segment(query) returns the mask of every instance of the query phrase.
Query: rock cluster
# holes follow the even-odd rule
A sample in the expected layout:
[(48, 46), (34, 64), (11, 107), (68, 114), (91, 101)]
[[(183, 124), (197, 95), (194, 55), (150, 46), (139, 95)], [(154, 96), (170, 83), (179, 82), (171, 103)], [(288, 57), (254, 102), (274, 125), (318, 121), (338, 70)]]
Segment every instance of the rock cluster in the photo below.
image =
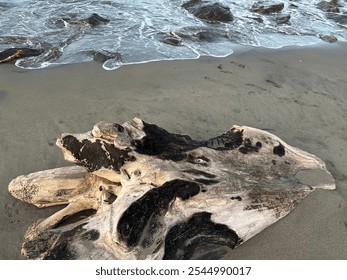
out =
[[(186, 10), (197, 18), (202, 20), (206, 25), (195, 32), (173, 31), (165, 33), (158, 32), (156, 36), (157, 40), (165, 44), (177, 47), (182, 46), (187, 46), (188, 40), (208, 42), (215, 42), (221, 40), (234, 40), (237, 31), (233, 30), (232, 25), (228, 31), (218, 28), (218, 23), (232, 23), (235, 19), (231, 11), (232, 7), (226, 6), (220, 3), (207, 0), (191, 0), (181, 5), (182, 10)], [(71, 37), (55, 45), (45, 42), (37, 42), (37, 50), (32, 46), (23, 45), (23, 46), (6, 49), (0, 52), (0, 63), (10, 62), (19, 59), (27, 57), (31, 57), (29, 64), (35, 67), (36, 63), (39, 66), (43, 63), (56, 61), (62, 54), (65, 47), (83, 36), (87, 28), (96, 28), (100, 25), (110, 23), (109, 19), (94, 13), (85, 18), (80, 18), (76, 15), (71, 16), (54, 17), (49, 20), (48, 25), (53, 28), (61, 28), (72, 27)], [(291, 11), (299, 9), (300, 3), (295, 4), (291, 2), (288, 6), (281, 2), (268, 0), (256, 2), (248, 8), (250, 14), (246, 16), (249, 23), (256, 23), (261, 24), (265, 22), (270, 22), (270, 25), (291, 25)], [(333, 0), (329, 1), (322, 1), (316, 4), (317, 9), (322, 10), (325, 14), (326, 18), (334, 21), (343, 28), (347, 28), (347, 12), (344, 12), (344, 6), (339, 0)], [(110, 59), (116, 62), (121, 62), (120, 52), (111, 53), (91, 51), (85, 54), (93, 56), (94, 60), (105, 62)], [(320, 37), (323, 40), (331, 43), (337, 41), (337, 36), (329, 37), (311, 33), (311, 35)], [(20, 61), (25, 67), (27, 62)], [(209, 30), (207, 26), (214, 26)]]
[(182, 7), (189, 11), (191, 13), (195, 16), (201, 19), (211, 22), (230, 22), (234, 19), (229, 7), (224, 6), (219, 3), (212, 3), (214, 4), (205, 3), (205, 1), (199, 0), (192, 0), (182, 5)]
[[(42, 47), (39, 48), (27, 47), (28, 46), (13, 48), (6, 49), (0, 52), (0, 63), (5, 63), (15, 61), (18, 59), (29, 57), (38, 57), (37, 59), (38, 65), (42, 62), (51, 62), (59, 58), (62, 54), (62, 49), (76, 40), (83, 34), (85, 28), (92, 28), (102, 24), (106, 24), (110, 22), (110, 20), (99, 15), (94, 12), (92, 15), (86, 18), (81, 19), (77, 19), (68, 17), (63, 17), (51, 19), (49, 24), (59, 28), (63, 28), (67, 24), (72, 26), (76, 28), (76, 33), (71, 35), (72, 36), (66, 39), (66, 40), (55, 45), (45, 42), (38, 42)], [(108, 56), (104, 55), (104, 59)], [(109, 56), (114, 57), (112, 54)]]

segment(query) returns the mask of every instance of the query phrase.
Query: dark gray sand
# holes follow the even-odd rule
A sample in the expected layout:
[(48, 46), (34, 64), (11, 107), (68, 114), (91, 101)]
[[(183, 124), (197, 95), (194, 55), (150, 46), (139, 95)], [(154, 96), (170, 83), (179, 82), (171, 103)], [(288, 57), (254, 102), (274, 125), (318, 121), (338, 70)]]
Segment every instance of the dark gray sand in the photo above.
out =
[(198, 139), (211, 137), (225, 131), (233, 124), (252, 126), (270, 131), (291, 145), (301, 148), (322, 158), (336, 179), (337, 191), (319, 190), (310, 195), (289, 215), (234, 250), (208, 248), (209, 252), (197, 252), (196, 257), (238, 259), (347, 259), (347, 47), (341, 43), (326, 47), (272, 50), (254, 49), (224, 58), (202, 58), (198, 60), (161, 62), (128, 66), (115, 71), (106, 72), (98, 63), (78, 64), (34, 71), (22, 70), (12, 65), (0, 65), (0, 221), (0, 259), (21, 259), (20, 251), (25, 231), (34, 222), (53, 213), (56, 209), (39, 209), (11, 197), (7, 191), (8, 183), (16, 176), (33, 172), (67, 165), (54, 141), (64, 132), (82, 132), (90, 130), (94, 124), (102, 120), (121, 123), (135, 117), (139, 117), (148, 122), (155, 123), (173, 132), (188, 134)]

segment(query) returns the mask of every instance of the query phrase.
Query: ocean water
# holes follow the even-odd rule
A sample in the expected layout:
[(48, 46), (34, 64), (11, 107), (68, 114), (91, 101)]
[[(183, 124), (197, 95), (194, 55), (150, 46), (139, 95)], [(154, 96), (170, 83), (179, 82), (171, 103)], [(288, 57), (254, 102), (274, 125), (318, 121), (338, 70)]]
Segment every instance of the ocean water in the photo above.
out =
[[(0, 0), (0, 51), (12, 47), (27, 47), (45, 49), (41, 56), (19, 59), (16, 63), (17, 67), (36, 69), (56, 64), (66, 64), (90, 61), (98, 57), (102, 60), (102, 67), (107, 70), (114, 70), (123, 65), (162, 60), (191, 59), (206, 56), (222, 57), (232, 54), (234, 49), (240, 45), (270, 48), (278, 48), (286, 46), (302, 46), (315, 44), (322, 41), (320, 37), (324, 35), (334, 35), (339, 41), (347, 40), (347, 1), (339, 0), (339, 13), (326, 13), (316, 7), (319, 1), (309, 0), (292, 0), (266, 1), (264, 3), (284, 3), (284, 10), (279, 14), (261, 15), (250, 10), (255, 1), (251, 0), (236, 1), (217, 0), (205, 3), (218, 2), (223, 5), (229, 7), (234, 17), (234, 21), (227, 23), (212, 23), (200, 19), (181, 7), (188, 0), (98, 0)], [(106, 20), (94, 26), (85, 20), (94, 13)], [(279, 15), (290, 15), (290, 21), (282, 24), (275, 21)], [(339, 20), (331, 19), (335, 16), (340, 16)]]

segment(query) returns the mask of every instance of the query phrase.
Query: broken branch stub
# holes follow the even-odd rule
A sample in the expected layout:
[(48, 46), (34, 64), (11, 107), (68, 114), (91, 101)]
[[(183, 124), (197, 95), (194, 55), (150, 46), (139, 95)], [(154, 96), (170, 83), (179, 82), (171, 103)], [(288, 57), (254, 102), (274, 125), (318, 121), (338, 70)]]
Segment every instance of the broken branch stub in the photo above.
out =
[(63, 134), (56, 144), (63, 150), (65, 159), (78, 165), (37, 172), (17, 177), (9, 184), (9, 191), (17, 198), (40, 207), (56, 205), (67, 205), (63, 209), (28, 229), (21, 253), (31, 259), (190, 259), (195, 250), (209, 244), (234, 248), (288, 214), (300, 201), (317, 188), (335, 189), (335, 182), (322, 160), (306, 152), (290, 146), (279, 138), (265, 131), (245, 126), (235, 126), (221, 135), (205, 141), (197, 141), (186, 135), (169, 133), (162, 128), (136, 118), (121, 125), (102, 122), (95, 125), (92, 131), (82, 134)]

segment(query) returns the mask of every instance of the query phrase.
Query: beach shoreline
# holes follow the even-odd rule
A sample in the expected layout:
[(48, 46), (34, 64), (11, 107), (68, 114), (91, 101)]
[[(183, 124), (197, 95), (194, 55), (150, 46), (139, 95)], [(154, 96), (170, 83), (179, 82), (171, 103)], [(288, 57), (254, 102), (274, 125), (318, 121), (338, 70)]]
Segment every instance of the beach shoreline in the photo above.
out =
[(91, 130), (92, 126), (101, 120), (120, 123), (138, 117), (148, 122), (157, 124), (171, 132), (187, 134), (196, 139), (202, 139), (219, 135), (234, 124), (251, 126), (269, 131), (291, 145), (312, 153), (324, 160), (336, 180), (337, 187), (335, 191), (316, 191), (303, 201), (286, 217), (234, 250), (229, 250), (221, 257), (225, 259), (347, 259), (347, 162), (344, 151), (347, 146), (347, 129), (345, 125), (347, 117), (347, 56), (346, 43), (328, 44), (323, 43), (319, 46), (274, 49), (252, 48), (236, 50), (232, 55), (222, 58), (205, 57), (195, 60), (165, 61), (126, 66), (114, 71), (104, 71), (99, 63), (94, 62), (51, 67), (39, 70), (24, 70), (9, 64), (0, 65), (0, 153), (1, 219), (0, 234), (2, 238), (0, 259), (21, 259), (20, 250), (26, 229), (40, 218), (50, 216), (56, 209), (37, 209), (10, 196), (7, 190), (9, 182), (19, 175), (68, 165), (54, 142), (64, 132), (78, 133)]

